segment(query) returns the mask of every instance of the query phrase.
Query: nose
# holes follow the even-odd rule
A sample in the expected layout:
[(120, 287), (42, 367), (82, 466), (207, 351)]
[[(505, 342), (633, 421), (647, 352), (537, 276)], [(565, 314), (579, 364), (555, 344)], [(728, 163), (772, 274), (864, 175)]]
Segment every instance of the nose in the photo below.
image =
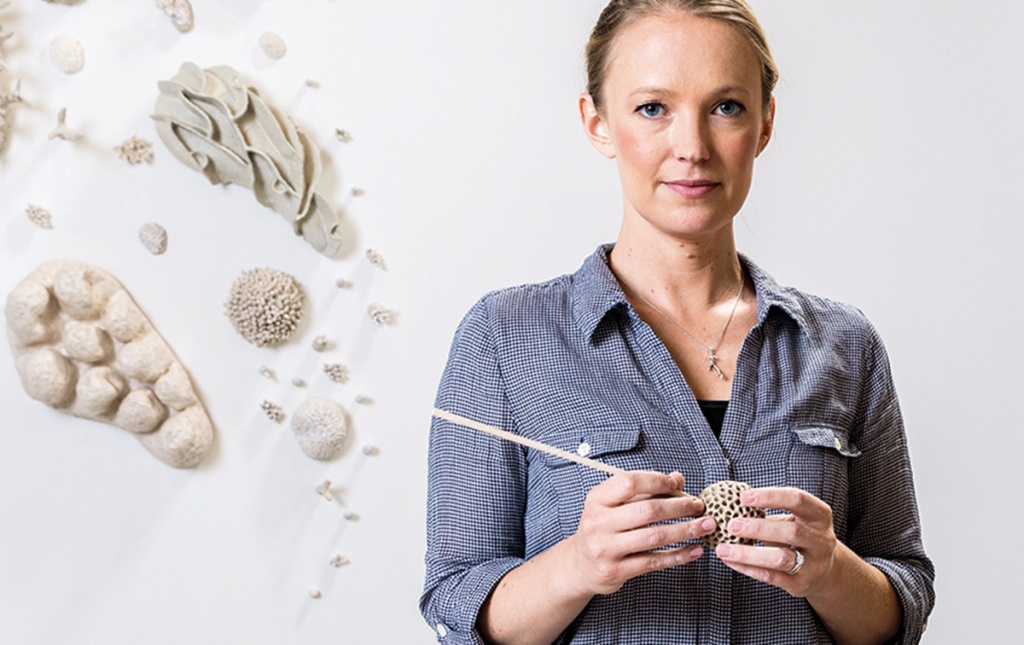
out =
[(710, 156), (709, 134), (707, 121), (694, 114), (679, 113), (674, 120), (671, 129), (672, 144), (674, 156), (679, 160), (694, 163), (701, 163), (707, 161)]

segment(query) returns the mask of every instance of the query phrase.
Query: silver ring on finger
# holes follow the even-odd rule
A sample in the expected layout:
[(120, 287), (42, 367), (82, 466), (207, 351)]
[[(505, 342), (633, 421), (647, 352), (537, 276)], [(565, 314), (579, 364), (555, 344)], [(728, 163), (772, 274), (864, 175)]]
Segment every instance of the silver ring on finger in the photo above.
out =
[(805, 557), (802, 552), (794, 547), (790, 547), (795, 556), (795, 560), (793, 566), (785, 572), (788, 575), (792, 576), (797, 574), (802, 567), (805, 561)]

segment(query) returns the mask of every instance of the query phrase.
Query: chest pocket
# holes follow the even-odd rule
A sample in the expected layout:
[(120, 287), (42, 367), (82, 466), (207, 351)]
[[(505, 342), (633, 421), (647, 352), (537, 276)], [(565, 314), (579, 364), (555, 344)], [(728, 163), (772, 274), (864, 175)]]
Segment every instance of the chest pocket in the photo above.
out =
[[(652, 468), (650, 455), (646, 453), (644, 436), (639, 427), (623, 425), (612, 427), (607, 426), (564, 431), (556, 437), (541, 441), (557, 448), (625, 470), (648, 470)], [(539, 453), (539, 475), (549, 486), (558, 508), (559, 522), (564, 536), (570, 535), (576, 531), (586, 494), (595, 486), (606, 480), (611, 475), (596, 469), (551, 455)]]
[[(791, 448), (788, 462), (787, 483), (814, 494), (831, 507), (835, 518), (845, 518), (847, 514), (849, 487), (849, 469), (854, 460), (861, 455), (861, 451), (850, 441), (848, 432), (842, 428), (824, 425), (814, 425), (803, 427), (793, 427)], [(843, 534), (845, 527), (836, 525), (837, 534)]]

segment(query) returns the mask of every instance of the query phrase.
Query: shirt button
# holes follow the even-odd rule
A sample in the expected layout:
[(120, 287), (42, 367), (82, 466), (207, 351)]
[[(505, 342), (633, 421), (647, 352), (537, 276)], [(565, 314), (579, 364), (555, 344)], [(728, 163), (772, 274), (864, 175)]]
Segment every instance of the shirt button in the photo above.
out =
[(576, 451), (579, 456), (585, 457), (590, 454), (591, 448), (590, 444), (584, 441), (579, 444)]
[(842, 444), (839, 438), (838, 437), (834, 437), (834, 446), (836, 450), (841, 452), (842, 450)]
[(436, 632), (440, 638), (445, 638), (448, 634), (448, 630), (446, 626), (442, 623), (438, 623), (436, 626)]

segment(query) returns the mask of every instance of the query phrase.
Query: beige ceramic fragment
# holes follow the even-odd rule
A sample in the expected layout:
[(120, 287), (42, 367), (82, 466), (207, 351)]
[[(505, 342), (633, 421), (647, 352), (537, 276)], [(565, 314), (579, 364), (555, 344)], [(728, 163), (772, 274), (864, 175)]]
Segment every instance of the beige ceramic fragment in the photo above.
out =
[(143, 225), (139, 231), (139, 237), (144, 247), (154, 255), (161, 255), (166, 251), (167, 247), (168, 237), (166, 229), (158, 224), (150, 222)]
[(126, 161), (133, 166), (142, 163), (152, 163), (154, 155), (152, 149), (152, 144), (136, 135), (134, 135), (118, 146), (113, 148), (118, 154), (119, 159)]
[(340, 219), (325, 198), (314, 190), (322, 171), (320, 153), (316, 145), (287, 117), (279, 114), (260, 97), (256, 90), (247, 86), (235, 70), (224, 65), (203, 70), (191, 63), (184, 63), (174, 78), (159, 83), (160, 92), (153, 115), (160, 138), (176, 158), (191, 168), (203, 173), (212, 184), (236, 184), (252, 189), (259, 203), (281, 214), (291, 225), (295, 234), (300, 235), (320, 253), (333, 258), (341, 249)]
[(194, 26), (193, 10), (189, 0), (155, 0), (156, 7), (165, 13), (172, 21), (176, 29), (182, 33), (188, 33)]
[(67, 109), (62, 107), (58, 113), (58, 120), (57, 127), (49, 133), (48, 138), (51, 140), (57, 138), (67, 141), (75, 141), (83, 137), (82, 133), (68, 126), (66, 122)]
[(752, 540), (741, 538), (730, 533), (727, 529), (728, 522), (736, 517), (757, 518), (765, 518), (765, 513), (764, 509), (745, 506), (740, 502), (740, 496), (743, 491), (752, 488), (748, 484), (741, 482), (726, 480), (711, 485), (704, 489), (699, 496), (705, 505), (705, 515), (713, 517), (716, 522), (716, 530), (703, 538), (704, 544), (713, 550), (719, 543), (734, 544), (755, 544)]
[(51, 61), (60, 71), (66, 74), (74, 74), (81, 71), (84, 67), (84, 49), (80, 41), (69, 35), (59, 35), (52, 40), (50, 46)]
[(37, 205), (29, 204), (26, 209), (26, 214), (28, 218), (32, 223), (41, 228), (48, 229), (52, 229), (52, 214), (46, 209)]
[(112, 276), (93, 266), (77, 261), (55, 260), (38, 267), (8, 294), (5, 309), (8, 339), (22, 385), (29, 396), (70, 415), (117, 425), (133, 433), (154, 456), (172, 467), (195, 467), (212, 447), (213, 427), (182, 365), (125, 290)]
[[(11, 127), (13, 120), (13, 106), (21, 101), (21, 97), (17, 88), (15, 91), (7, 93), (0, 92), (0, 153), (4, 150), (10, 138)], [(0, 28), (0, 43), (2, 43), (4, 35)], [(2, 59), (0, 59), (0, 71), (3, 71)]]
[(283, 38), (279, 35), (273, 32), (268, 31), (263, 34), (259, 40), (260, 47), (269, 58), (276, 60), (283, 58), (287, 51), (287, 47)]

